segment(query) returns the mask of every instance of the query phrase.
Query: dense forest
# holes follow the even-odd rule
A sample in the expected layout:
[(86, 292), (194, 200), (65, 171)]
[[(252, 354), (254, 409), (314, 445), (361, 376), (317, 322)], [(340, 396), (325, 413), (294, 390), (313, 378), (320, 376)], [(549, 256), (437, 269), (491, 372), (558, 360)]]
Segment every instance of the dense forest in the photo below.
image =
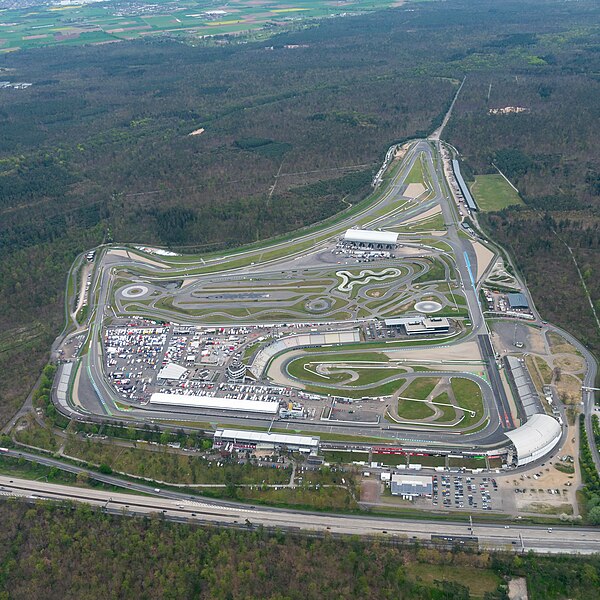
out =
[[(105, 241), (132, 241), (207, 251), (266, 238), (327, 217), (363, 197), (390, 143), (426, 134), (438, 125), (463, 75), (468, 78), (447, 133), (474, 171), (486, 172), (496, 161), (523, 191), (528, 209), (491, 216), (485, 226), (514, 252), (544, 314), (580, 334), (594, 349), (599, 347), (573, 266), (548, 224), (552, 219), (580, 260), (595, 300), (600, 292), (594, 276), (597, 253), (596, 204), (598, 197), (598, 27), (600, 8), (590, 0), (573, 3), (533, 0), (504, 2), (455, 0), (448, 2), (417, 3), (364, 16), (325, 20), (301, 31), (282, 33), (265, 42), (236, 41), (208, 46), (161, 40), (10, 53), (0, 56), (1, 78), (32, 82), (30, 89), (0, 89), (0, 422), (6, 421), (32, 384), (61, 325), (64, 280), (71, 261), (83, 249)], [(487, 107), (526, 104), (531, 112), (490, 119)], [(544, 294), (547, 271), (560, 275), (560, 294)]]
[[(502, 171), (518, 188), (527, 205), (484, 216), (483, 224), (490, 235), (511, 252), (525, 278), (544, 317), (568, 329), (600, 357), (600, 332), (574, 263), (575, 258), (596, 309), (600, 313), (600, 280), (597, 273), (600, 260), (600, 154), (596, 141), (600, 135), (600, 39), (598, 28), (584, 31), (574, 40), (549, 33), (532, 37), (527, 45), (531, 65), (521, 68), (495, 69), (493, 73), (478, 73), (469, 75), (458, 102), (447, 133), (449, 140), (459, 148), (471, 170), (481, 173)], [(488, 110), (507, 106), (524, 108), (520, 114), (490, 115)]]
[(0, 501), (0, 600), (37, 598), (86, 600), (100, 598), (173, 599), (192, 598), (218, 600), (304, 600), (355, 599), (466, 600), (473, 596), (490, 600), (506, 598), (506, 579), (516, 576), (527, 577), (529, 600), (548, 600), (563, 598), (594, 600), (600, 597), (600, 557), (544, 557), (462, 552), (394, 545), (381, 541), (367, 542), (356, 539), (312, 538), (268, 532), (261, 528), (249, 531), (172, 524), (156, 516), (144, 519), (112, 517), (84, 506), (28, 505), (22, 502)]

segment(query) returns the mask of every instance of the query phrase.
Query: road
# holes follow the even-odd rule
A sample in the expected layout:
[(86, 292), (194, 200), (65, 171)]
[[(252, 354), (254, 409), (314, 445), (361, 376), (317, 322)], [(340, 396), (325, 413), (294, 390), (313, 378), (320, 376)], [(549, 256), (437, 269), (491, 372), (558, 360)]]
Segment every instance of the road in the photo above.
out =
[[(351, 515), (314, 513), (305, 511), (290, 511), (274, 508), (241, 506), (228, 503), (199, 501), (195, 499), (164, 497), (162, 491), (153, 497), (99, 490), (94, 490), (15, 478), (0, 476), (0, 495), (59, 501), (76, 501), (103, 508), (109, 512), (120, 515), (141, 516), (157, 513), (175, 521), (190, 523), (253, 527), (260, 526), (310, 533), (329, 533), (342, 535), (381, 536), (401, 540), (430, 541), (432, 535), (451, 536), (471, 536), (468, 524), (444, 521), (409, 520)], [(474, 523), (473, 534), (477, 537), (480, 548), (494, 550), (529, 551), (544, 553), (579, 553), (584, 554), (600, 552), (600, 537), (595, 530), (584, 528), (553, 527), (551, 531), (544, 527), (512, 525), (508, 526), (485, 523)]]

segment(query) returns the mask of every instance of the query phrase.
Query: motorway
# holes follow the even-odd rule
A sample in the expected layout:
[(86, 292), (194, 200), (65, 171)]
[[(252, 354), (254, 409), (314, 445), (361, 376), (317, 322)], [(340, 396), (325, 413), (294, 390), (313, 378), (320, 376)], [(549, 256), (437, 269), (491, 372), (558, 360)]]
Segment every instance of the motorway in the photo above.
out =
[(430, 541), (432, 535), (451, 537), (475, 535), (481, 549), (537, 552), (542, 553), (575, 553), (588, 554), (600, 552), (600, 537), (595, 529), (572, 527), (543, 527), (524, 525), (501, 525), (486, 523), (474, 523), (472, 533), (468, 524), (445, 521), (410, 520), (347, 514), (330, 514), (262, 507), (236, 505), (231, 503), (201, 501), (190, 496), (167, 497), (167, 492), (158, 492), (154, 497), (52, 484), (43, 482), (0, 476), (0, 496), (26, 498), (30, 500), (77, 501), (101, 508), (113, 514), (133, 516), (146, 516), (157, 513), (178, 522), (252, 528), (258, 526), (308, 533), (326, 533), (342, 535), (380, 536), (401, 541)]

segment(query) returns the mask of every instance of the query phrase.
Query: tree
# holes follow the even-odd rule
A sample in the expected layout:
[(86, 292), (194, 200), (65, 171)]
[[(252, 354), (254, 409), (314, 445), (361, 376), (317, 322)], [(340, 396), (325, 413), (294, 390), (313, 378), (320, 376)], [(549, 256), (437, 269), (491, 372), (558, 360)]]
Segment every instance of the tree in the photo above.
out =
[(595, 525), (600, 525), (600, 506), (595, 506), (589, 511), (588, 516), (588, 520), (590, 524)]
[(89, 482), (89, 473), (85, 471), (82, 471), (77, 474), (76, 479), (77, 483), (83, 485), (90, 483)]

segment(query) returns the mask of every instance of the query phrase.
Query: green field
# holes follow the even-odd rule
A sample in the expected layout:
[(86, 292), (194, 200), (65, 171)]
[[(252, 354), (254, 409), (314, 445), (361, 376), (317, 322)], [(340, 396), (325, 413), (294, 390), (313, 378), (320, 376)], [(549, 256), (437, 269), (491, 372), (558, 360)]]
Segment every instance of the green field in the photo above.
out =
[(405, 184), (418, 183), (425, 184), (422, 159), (422, 155), (421, 154), (414, 164), (407, 176), (404, 182)]
[(475, 382), (464, 378), (456, 377), (452, 377), (451, 382), (451, 386), (458, 406), (476, 412), (474, 417), (469, 413), (465, 413), (465, 417), (461, 424), (464, 426), (469, 426), (477, 423), (483, 414), (483, 401), (481, 389)]
[(409, 420), (421, 420), (432, 416), (434, 412), (431, 407), (427, 403), (419, 401), (404, 400), (400, 399), (398, 402), (398, 413), (399, 417)]
[(281, 25), (301, 19), (329, 17), (333, 14), (370, 11), (394, 6), (393, 0), (357, 0), (345, 3), (339, 7), (324, 0), (301, 0), (297, 2), (278, 2), (272, 0), (256, 3), (251, 0), (234, 0), (218, 10), (207, 0), (185, 0), (179, 3), (166, 5), (155, 0), (145, 3), (142, 7), (118, 0), (114, 2), (61, 6), (39, 6), (32, 8), (3, 10), (0, 26), (0, 53), (45, 46), (99, 44), (124, 40), (141, 39), (150, 35), (188, 36), (198, 38), (208, 35), (250, 32), (272, 27), (274, 21)]
[(471, 186), (471, 191), (480, 210), (485, 212), (494, 211), (498, 211), (509, 206), (524, 204), (519, 195), (507, 182), (500, 174), (492, 174), (488, 175), (477, 175), (474, 182)]
[(418, 564), (411, 565), (409, 576), (413, 580), (429, 583), (435, 581), (446, 581), (455, 582), (468, 587), (471, 597), (476, 598), (483, 598), (485, 594), (494, 591), (500, 582), (500, 578), (490, 570), (479, 569), (467, 566)]
[(439, 382), (439, 378), (435, 377), (421, 377), (412, 381), (410, 385), (401, 393), (403, 397), (419, 400), (425, 400)]

